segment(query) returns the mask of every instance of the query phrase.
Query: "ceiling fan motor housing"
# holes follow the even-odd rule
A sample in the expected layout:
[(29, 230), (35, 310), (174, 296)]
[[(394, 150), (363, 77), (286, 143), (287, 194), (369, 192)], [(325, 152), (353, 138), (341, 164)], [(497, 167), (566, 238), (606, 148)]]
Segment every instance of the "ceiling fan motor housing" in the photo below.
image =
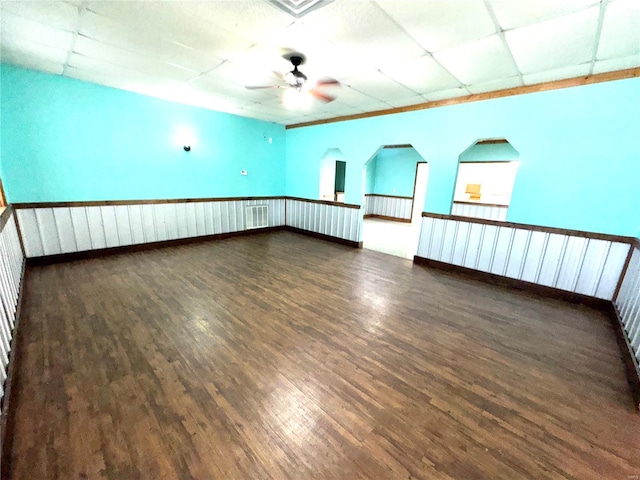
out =
[(300, 86), (307, 81), (307, 76), (298, 70), (298, 66), (302, 64), (304, 59), (300, 56), (295, 55), (290, 57), (290, 60), (294, 67), (291, 73), (295, 79), (298, 86)]

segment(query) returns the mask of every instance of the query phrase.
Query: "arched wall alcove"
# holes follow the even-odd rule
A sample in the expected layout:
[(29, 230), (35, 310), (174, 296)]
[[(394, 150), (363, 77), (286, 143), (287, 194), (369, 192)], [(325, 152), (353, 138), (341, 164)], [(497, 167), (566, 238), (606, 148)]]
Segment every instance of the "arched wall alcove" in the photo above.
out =
[[(319, 177), (318, 182), (319, 190), (318, 195), (316, 198), (321, 200), (336, 201), (336, 194), (335, 183), (337, 179), (337, 162), (344, 162), (348, 164), (345, 157), (339, 148), (330, 148), (325, 151), (320, 161), (319, 168)], [(343, 177), (343, 183), (345, 183)]]
[(429, 163), (430, 169), (425, 211), (449, 214), (460, 153), (480, 138), (504, 137), (517, 147), (521, 162), (509, 217), (510, 221), (538, 225), (636, 236), (638, 227), (636, 209), (640, 206), (637, 196), (640, 168), (635, 160), (640, 147), (640, 138), (634, 133), (639, 122), (628, 106), (629, 99), (638, 97), (633, 81), (624, 80), (576, 88), (536, 93), (457, 105), (287, 130), (286, 187), (288, 194), (308, 197), (313, 190), (306, 188), (304, 177), (314, 168), (305, 162), (314, 155), (320, 156), (328, 143), (339, 148), (349, 160), (347, 168), (347, 203), (362, 203), (362, 168), (382, 144), (410, 143)]
[(459, 157), (456, 181), (452, 197), (451, 214), (454, 215), (502, 221), (507, 220), (512, 194), (517, 177), (517, 172), (520, 165), (519, 159), (520, 154), (506, 138), (479, 139), (462, 152)]

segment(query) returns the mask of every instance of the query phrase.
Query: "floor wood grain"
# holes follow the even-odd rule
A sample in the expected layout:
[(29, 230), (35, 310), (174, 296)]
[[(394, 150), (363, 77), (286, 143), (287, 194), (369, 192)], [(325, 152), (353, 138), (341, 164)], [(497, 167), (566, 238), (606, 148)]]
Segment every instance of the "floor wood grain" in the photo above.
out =
[(586, 308), (537, 297), (418, 266), (397, 257), (345, 247), (287, 232), (281, 232), (40, 267), (30, 267), (21, 326), (24, 338), (12, 459), (12, 479), (428, 479), (628, 479), (640, 474), (640, 416), (634, 413), (615, 337), (606, 316)]

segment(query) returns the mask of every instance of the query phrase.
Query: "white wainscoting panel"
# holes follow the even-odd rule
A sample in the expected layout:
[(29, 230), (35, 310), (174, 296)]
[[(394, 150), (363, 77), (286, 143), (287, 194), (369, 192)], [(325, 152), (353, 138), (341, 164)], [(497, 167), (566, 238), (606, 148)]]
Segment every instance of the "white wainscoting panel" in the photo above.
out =
[(615, 301), (617, 307), (624, 327), (636, 358), (640, 363), (640, 249), (635, 247), (618, 295)]
[(22, 277), (22, 268), (24, 259), (20, 245), (17, 227), (15, 221), (15, 213), (11, 213), (0, 234), (0, 300), (1, 304), (0, 309), (0, 360), (2, 367), (0, 371), (0, 400), (4, 395), (4, 385), (7, 375), (7, 368), (16, 318), (17, 305)]
[(417, 255), (421, 257), (520, 280), (608, 300), (613, 298), (629, 249), (629, 244), (518, 228), (428, 217), (423, 217)]
[(401, 198), (378, 195), (365, 195), (365, 215), (377, 215), (410, 220), (412, 211), (412, 198)]
[(485, 205), (481, 204), (476, 205), (474, 204), (454, 202), (452, 208), (451, 214), (453, 215), (502, 221), (506, 221), (508, 206)]
[(21, 208), (16, 211), (23, 235), (27, 258), (138, 244), (242, 231), (246, 230), (245, 217), (246, 207), (250, 205), (268, 205), (268, 227), (285, 225), (285, 199), (241, 200), (217, 201), (88, 206)]
[(356, 242), (359, 242), (360, 209), (337, 205), (331, 205), (308, 201), (301, 199), (286, 199), (286, 221), (288, 226), (343, 239)]

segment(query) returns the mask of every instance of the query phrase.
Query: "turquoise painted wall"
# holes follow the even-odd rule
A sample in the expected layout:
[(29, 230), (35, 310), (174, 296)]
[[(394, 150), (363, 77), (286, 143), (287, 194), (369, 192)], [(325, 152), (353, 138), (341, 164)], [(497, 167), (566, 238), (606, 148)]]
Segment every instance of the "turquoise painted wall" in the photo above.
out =
[[(279, 125), (174, 103), (106, 87), (6, 65), (0, 65), (0, 171), (9, 202), (73, 201), (90, 200), (283, 195), (285, 191), (285, 128)], [(188, 128), (196, 138), (191, 152), (185, 153), (174, 137), (180, 128)], [(242, 169), (249, 171), (247, 176), (239, 175)]]
[(460, 154), (459, 159), (461, 162), (508, 161), (517, 160), (519, 157), (519, 153), (510, 143), (505, 143), (501, 144), (474, 144)]
[(319, 161), (327, 148), (340, 148), (347, 160), (346, 203), (361, 203), (363, 166), (383, 145), (410, 143), (430, 165), (429, 180), (424, 209), (431, 212), (449, 213), (454, 189), (459, 155), (479, 139), (506, 137), (520, 154), (520, 164), (508, 217), (508, 221), (626, 235), (637, 235), (637, 213), (640, 209), (640, 114), (640, 78), (617, 81), (437, 108), (287, 130), (286, 155), (286, 191), (288, 195), (315, 198), (319, 176)]
[(365, 168), (366, 172), (365, 185), (365, 194), (372, 194), (374, 193), (376, 174), (376, 159), (375, 157), (366, 164)]
[(415, 181), (416, 169), (416, 164), (424, 159), (412, 148), (397, 148), (392, 149), (381, 149), (374, 159), (376, 164), (374, 189), (372, 193), (384, 195), (413, 197), (413, 190)]

